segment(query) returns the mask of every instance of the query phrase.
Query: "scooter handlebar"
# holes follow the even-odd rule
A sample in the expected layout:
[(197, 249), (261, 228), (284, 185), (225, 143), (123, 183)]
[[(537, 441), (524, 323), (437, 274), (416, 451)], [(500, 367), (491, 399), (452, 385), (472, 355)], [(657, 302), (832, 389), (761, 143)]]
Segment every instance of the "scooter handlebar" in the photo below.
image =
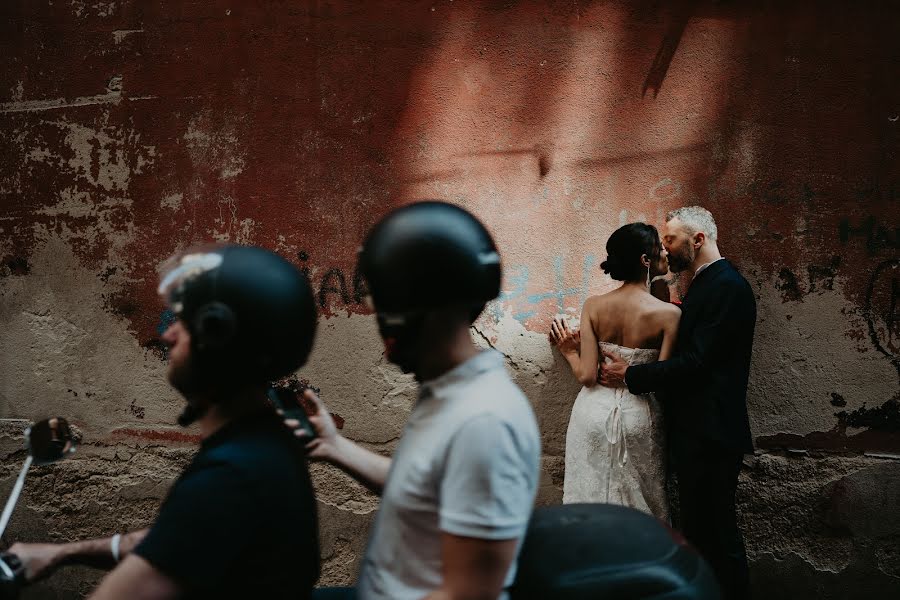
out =
[(0, 600), (14, 600), (18, 598), (21, 591), (25, 584), (25, 569), (23, 564), (19, 557), (11, 553), (5, 552), (0, 555)]

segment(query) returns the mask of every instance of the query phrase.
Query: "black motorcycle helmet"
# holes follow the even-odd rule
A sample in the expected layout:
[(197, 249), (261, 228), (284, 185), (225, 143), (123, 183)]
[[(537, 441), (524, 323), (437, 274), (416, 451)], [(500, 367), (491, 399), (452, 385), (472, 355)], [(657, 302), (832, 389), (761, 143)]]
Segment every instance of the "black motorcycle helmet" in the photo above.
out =
[(486, 303), (499, 295), (501, 280), (501, 262), (495, 243), (487, 230), (478, 219), (460, 207), (440, 201), (422, 201), (392, 211), (373, 227), (359, 252), (359, 269), (366, 281), (376, 313), (396, 316), (419, 313), (449, 306), (470, 306), (473, 310), (473, 322)]
[(222, 383), (264, 383), (291, 373), (306, 362), (314, 341), (317, 313), (310, 283), (304, 274), (282, 257), (258, 247), (223, 245), (188, 251), (170, 260), (157, 290), (190, 333), (192, 365), (202, 378), (211, 377)]
[(501, 265), (496, 246), (487, 230), (475, 217), (460, 207), (438, 201), (424, 201), (402, 207), (390, 213), (374, 226), (360, 250), (359, 269), (367, 285), (385, 348), (386, 357), (406, 372), (413, 372), (422, 357), (420, 331), (427, 312), (443, 309), (464, 309), (471, 324), (478, 316), (487, 302), (499, 296), (501, 277)]

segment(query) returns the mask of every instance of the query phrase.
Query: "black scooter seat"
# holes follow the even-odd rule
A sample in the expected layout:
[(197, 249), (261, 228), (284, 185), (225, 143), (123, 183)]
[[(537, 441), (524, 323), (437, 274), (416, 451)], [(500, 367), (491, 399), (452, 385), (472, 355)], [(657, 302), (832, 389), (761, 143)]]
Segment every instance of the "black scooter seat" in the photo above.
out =
[(714, 576), (704, 560), (675, 532), (653, 517), (634, 509), (609, 504), (573, 504), (535, 509), (519, 558), (517, 578), (510, 591), (510, 600), (617, 600), (621, 599), (686, 600), (718, 600), (720, 596)]

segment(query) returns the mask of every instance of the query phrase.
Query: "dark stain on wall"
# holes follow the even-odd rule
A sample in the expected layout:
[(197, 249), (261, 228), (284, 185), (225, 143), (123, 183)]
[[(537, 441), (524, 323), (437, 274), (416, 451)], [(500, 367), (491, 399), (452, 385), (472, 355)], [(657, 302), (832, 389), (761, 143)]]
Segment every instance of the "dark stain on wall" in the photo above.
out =
[(868, 216), (860, 222), (852, 223), (849, 218), (841, 219), (839, 226), (839, 237), (842, 244), (847, 244), (853, 239), (859, 238), (865, 240), (865, 246), (871, 255), (886, 249), (900, 249), (900, 227), (880, 224), (874, 216)]
[[(800, 277), (790, 268), (785, 267), (780, 270), (775, 284), (777, 289), (782, 292), (782, 302), (802, 302), (804, 297), (810, 294), (833, 290), (835, 278), (843, 261), (842, 257), (838, 255), (832, 255), (827, 263), (809, 264), (806, 268), (808, 279), (808, 288), (804, 288)], [(782, 235), (772, 232), (772, 237), (779, 237)]]
[[(834, 413), (838, 421), (832, 430), (823, 432), (812, 432), (804, 435), (785, 433), (756, 437), (756, 447), (763, 450), (776, 451), (800, 449), (840, 454), (857, 454), (867, 452), (900, 452), (900, 394), (877, 407), (871, 409), (864, 406), (852, 411), (841, 411)], [(833, 392), (830, 403), (836, 407), (845, 407), (848, 401), (840, 394)], [(858, 434), (848, 434), (848, 429), (863, 429)]]
[(832, 291), (837, 270), (842, 261), (840, 256), (834, 255), (827, 265), (816, 265), (812, 264), (808, 266), (809, 286), (809, 292), (813, 293), (817, 291)]
[(764, 436), (758, 436), (754, 442), (757, 449), (769, 452), (776, 452), (799, 449), (821, 454), (857, 455), (869, 452), (876, 452), (897, 453), (900, 449), (900, 434), (896, 431), (884, 431), (873, 429), (867, 429), (853, 435), (848, 435), (846, 428), (839, 425), (832, 430), (812, 432), (804, 435), (787, 433), (780, 433)]
[(129, 406), (129, 413), (133, 416), (139, 419), (145, 419), (145, 407), (136, 404), (136, 400), (132, 400), (131, 404)]
[(105, 268), (98, 277), (106, 284), (110, 278), (118, 272), (118, 266), (110, 265)]
[(799, 284), (797, 276), (788, 268), (782, 268), (779, 274), (776, 284), (776, 288), (782, 292), (782, 302), (802, 302), (804, 293)]
[(19, 256), (6, 256), (0, 262), (0, 277), (4, 277), (12, 275), (18, 276), (27, 275), (30, 273), (30, 266), (26, 258)]
[(900, 258), (882, 262), (874, 269), (868, 288), (863, 313), (867, 322), (871, 341), (877, 350), (890, 359), (900, 375), (900, 315), (897, 310), (900, 306)]
[(868, 428), (880, 431), (900, 433), (900, 403), (896, 397), (875, 408), (866, 408), (865, 405), (851, 412), (841, 411), (835, 414), (839, 421), (839, 425), (843, 427)]

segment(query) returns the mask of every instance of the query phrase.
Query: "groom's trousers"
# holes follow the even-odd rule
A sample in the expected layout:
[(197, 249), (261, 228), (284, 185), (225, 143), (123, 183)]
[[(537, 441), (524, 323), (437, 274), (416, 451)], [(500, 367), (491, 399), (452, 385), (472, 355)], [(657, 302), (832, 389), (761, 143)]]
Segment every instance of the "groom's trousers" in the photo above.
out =
[(711, 442), (701, 442), (695, 439), (680, 439), (676, 433), (670, 440), (678, 483), (679, 509), (677, 525), (688, 540), (710, 564), (720, 583), (724, 600), (749, 599), (749, 573), (742, 535), (737, 523), (735, 504), (735, 495), (743, 454)]

